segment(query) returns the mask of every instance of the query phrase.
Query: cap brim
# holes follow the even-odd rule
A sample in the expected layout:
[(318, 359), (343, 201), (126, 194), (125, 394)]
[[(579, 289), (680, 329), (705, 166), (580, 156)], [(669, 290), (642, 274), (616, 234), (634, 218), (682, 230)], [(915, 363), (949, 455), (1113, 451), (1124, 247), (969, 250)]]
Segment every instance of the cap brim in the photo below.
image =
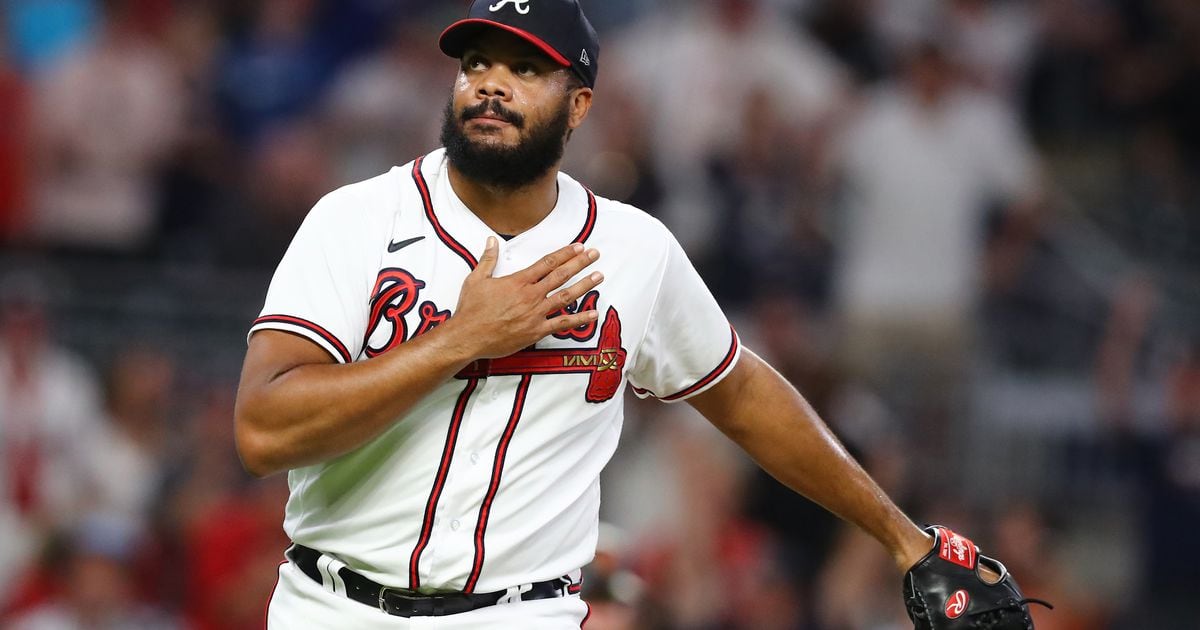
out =
[(444, 30), (439, 39), (439, 47), (446, 55), (457, 58), (461, 57), (471, 39), (482, 30), (486, 28), (497, 28), (511, 33), (527, 41), (539, 49), (561, 66), (568, 67), (572, 65), (565, 57), (543, 40), (528, 32), (509, 25), (489, 20), (477, 18), (470, 18), (461, 20), (452, 24)]

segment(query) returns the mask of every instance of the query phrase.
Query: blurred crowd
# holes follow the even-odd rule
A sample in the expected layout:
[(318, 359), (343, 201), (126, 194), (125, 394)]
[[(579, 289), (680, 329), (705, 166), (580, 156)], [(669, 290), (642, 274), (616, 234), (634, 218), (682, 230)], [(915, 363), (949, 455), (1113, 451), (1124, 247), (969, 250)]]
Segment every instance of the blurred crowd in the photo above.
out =
[[(1195, 629), (1200, 609), (1200, 326), (1200, 4), (1192, 0), (583, 0), (603, 41), (596, 105), (568, 147), (566, 170), (601, 194), (639, 206), (670, 225), (744, 337), (805, 394), (886, 490), (916, 519), (954, 526), (1008, 564), (1028, 594), (1057, 604), (1034, 612), (1040, 630)], [(249, 479), (232, 449), (232, 409), (237, 368), (198, 371), (198, 353), (240, 353), (271, 271), (309, 207), (329, 189), (386, 171), (433, 149), (456, 64), (437, 51), (436, 36), (467, 4), (395, 0), (0, 0), (0, 628), (259, 628), (283, 549), (284, 478)], [(888, 630), (906, 627), (897, 573), (880, 547), (767, 477), (687, 407), (630, 402), (622, 447), (606, 475), (601, 546), (584, 588), (594, 612), (588, 628)], [(189, 296), (125, 299), (129, 283), (170, 285), (182, 276), (220, 286), (213, 300)], [(232, 310), (244, 328), (207, 336), (196, 354), (177, 348)], [(107, 320), (65, 316), (103, 311)]]

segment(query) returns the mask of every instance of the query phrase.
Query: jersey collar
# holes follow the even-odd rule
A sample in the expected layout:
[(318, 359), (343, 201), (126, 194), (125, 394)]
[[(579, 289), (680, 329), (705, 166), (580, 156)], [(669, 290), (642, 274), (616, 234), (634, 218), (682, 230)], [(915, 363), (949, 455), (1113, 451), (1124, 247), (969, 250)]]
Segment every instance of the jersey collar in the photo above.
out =
[[(500, 236), (484, 223), (461, 201), (450, 184), (444, 149), (439, 149), (413, 162), (413, 181), (421, 195), (425, 213), (439, 239), (473, 269), (484, 248), (488, 236)], [(596, 223), (597, 203), (593, 193), (568, 175), (560, 171), (557, 177), (559, 195), (555, 207), (542, 221), (508, 241), (509, 245), (515, 247), (527, 242), (540, 244), (549, 250), (574, 242), (586, 243)]]

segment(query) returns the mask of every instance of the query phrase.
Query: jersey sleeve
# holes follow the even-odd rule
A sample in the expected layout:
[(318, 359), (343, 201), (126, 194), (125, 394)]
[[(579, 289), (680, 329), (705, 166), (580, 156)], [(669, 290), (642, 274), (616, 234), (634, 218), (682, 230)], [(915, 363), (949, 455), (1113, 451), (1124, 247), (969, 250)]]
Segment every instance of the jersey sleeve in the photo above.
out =
[(379, 254), (363, 238), (372, 231), (361, 205), (352, 203), (347, 194), (335, 192), (322, 199), (310, 212), (298, 230), (277, 268), (270, 284), (263, 309), (248, 334), (265, 329), (279, 330), (303, 336), (325, 349), (339, 363), (351, 363), (360, 353), (369, 314), (369, 299), (373, 274), (377, 271)]
[(651, 310), (646, 332), (628, 378), (635, 393), (641, 398), (654, 397), (666, 402), (681, 401), (707, 390), (730, 372), (740, 356), (740, 344), (736, 333), (709, 290), (674, 237), (668, 235), (669, 245), (657, 294)]

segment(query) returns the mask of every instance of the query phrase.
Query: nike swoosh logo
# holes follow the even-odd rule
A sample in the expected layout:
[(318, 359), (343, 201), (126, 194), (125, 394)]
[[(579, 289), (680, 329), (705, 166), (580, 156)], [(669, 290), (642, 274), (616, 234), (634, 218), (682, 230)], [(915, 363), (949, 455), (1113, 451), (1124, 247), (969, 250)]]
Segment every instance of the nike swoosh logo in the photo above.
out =
[(398, 242), (390, 242), (387, 248), (389, 253), (394, 253), (408, 246), (424, 239), (426, 236), (418, 236)]

